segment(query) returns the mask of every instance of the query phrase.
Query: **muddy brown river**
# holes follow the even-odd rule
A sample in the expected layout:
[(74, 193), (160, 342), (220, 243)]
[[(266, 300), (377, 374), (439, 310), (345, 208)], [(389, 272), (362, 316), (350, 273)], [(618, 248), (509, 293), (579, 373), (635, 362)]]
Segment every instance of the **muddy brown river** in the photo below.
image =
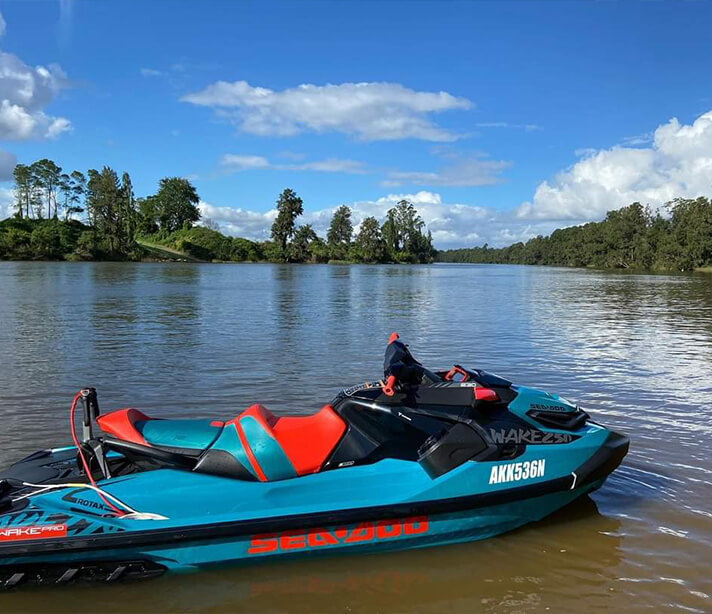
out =
[(397, 553), (332, 557), (241, 567), (134, 583), (0, 593), (0, 612), (69, 612), (342, 613), (396, 613), (665, 612), (712, 613), (712, 275), (647, 275), (517, 266), (450, 265), (410, 266), (229, 265), (0, 262), (0, 466), (42, 447), (69, 443), (68, 406), (74, 392), (87, 384), (98, 388), (103, 410), (132, 405), (156, 416), (231, 418), (257, 400), (278, 412), (311, 413), (330, 400), (340, 388), (380, 376), (385, 343), (391, 331), (398, 331), (425, 365), (448, 366), (455, 362), (494, 371), (518, 383), (557, 392), (579, 403), (597, 420), (631, 437), (631, 452), (602, 489), (538, 523), (487, 541)]

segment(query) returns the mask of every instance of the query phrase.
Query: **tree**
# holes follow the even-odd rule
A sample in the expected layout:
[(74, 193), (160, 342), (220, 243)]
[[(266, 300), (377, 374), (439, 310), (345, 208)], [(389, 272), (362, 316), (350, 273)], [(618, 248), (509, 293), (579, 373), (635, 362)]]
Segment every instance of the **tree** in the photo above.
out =
[(309, 249), (311, 256), (311, 261), (317, 263), (327, 263), (330, 258), (330, 251), (325, 241), (317, 236), (310, 242)]
[(385, 246), (381, 234), (381, 230), (378, 222), (375, 217), (367, 217), (362, 220), (359, 231), (355, 240), (355, 245), (359, 253), (361, 259), (365, 262), (379, 262), (385, 257)]
[(15, 182), (14, 189), (16, 214), (21, 220), (24, 217), (31, 217), (38, 205), (39, 195), (37, 189), (37, 185), (31, 167), (23, 164), (17, 164), (13, 171), (13, 175)]
[(86, 202), (90, 220), (98, 237), (104, 244), (109, 253), (117, 253), (120, 243), (119, 236), (120, 226), (119, 219), (121, 195), (119, 181), (117, 173), (106, 165), (101, 172), (94, 169), (88, 171), (87, 193)]
[(398, 227), (396, 219), (396, 210), (392, 208), (386, 213), (386, 220), (381, 228), (381, 232), (385, 245), (386, 249), (391, 256), (394, 257), (396, 253), (400, 251), (400, 239)]
[(139, 198), (136, 203), (138, 211), (138, 231), (144, 234), (151, 234), (155, 233), (159, 230), (158, 217), (159, 216), (157, 199), (156, 196), (149, 196), (145, 198)]
[(345, 260), (348, 256), (353, 231), (353, 227), (351, 219), (351, 211), (348, 206), (342, 205), (336, 209), (332, 218), (327, 234), (327, 242), (333, 259), (341, 260)]
[(41, 193), (47, 208), (47, 217), (58, 218), (58, 201), (57, 194), (61, 181), (62, 169), (54, 161), (47, 159), (42, 159), (35, 162), (30, 166), (30, 170), (36, 185)]
[(116, 172), (109, 167), (104, 167), (101, 172), (92, 169), (88, 171), (88, 179), (86, 191), (86, 204), (90, 221), (96, 234), (99, 247), (112, 255), (125, 257), (131, 254), (135, 246), (135, 213), (130, 179), (125, 172), (121, 181)]
[(81, 213), (84, 209), (80, 205), (86, 190), (86, 179), (83, 173), (75, 170), (70, 175), (64, 174), (60, 175), (59, 190), (62, 197), (65, 216), (65, 222), (73, 215)]
[(286, 260), (288, 255), (287, 246), (289, 241), (294, 234), (295, 230), (295, 221), (298, 216), (302, 215), (303, 211), (303, 202), (292, 189), (287, 188), (281, 194), (277, 202), (277, 215), (271, 228), (271, 236), (276, 242), (281, 252), (281, 259)]
[(186, 179), (178, 177), (167, 177), (160, 180), (159, 189), (155, 197), (155, 204), (161, 229), (171, 232), (178, 230), (186, 224), (190, 227), (196, 222), (200, 220), (200, 212), (197, 206), (200, 198), (194, 186)]
[(138, 222), (132, 183), (128, 172), (123, 172), (120, 187), (120, 199), (122, 234), (127, 241), (133, 244)]
[(311, 257), (310, 247), (312, 242), (318, 238), (310, 223), (297, 228), (294, 234), (293, 239), (289, 247), (289, 252), (290, 260), (294, 262), (307, 262)]
[(50, 221), (44, 221), (33, 230), (31, 236), (31, 246), (35, 254), (43, 258), (48, 258), (52, 259), (61, 258), (62, 254), (61, 237), (59, 228), (57, 224)]
[(382, 227), (382, 234), (389, 256), (395, 260), (405, 262), (430, 262), (434, 256), (431, 235), (423, 235), (424, 224), (413, 204), (406, 200), (401, 200), (391, 209), (387, 213), (386, 220)]
[(671, 213), (670, 222), (670, 235), (669, 240), (675, 247), (672, 251), (671, 265), (678, 270), (690, 270), (712, 263), (712, 200), (701, 197), (696, 199), (675, 199), (667, 205)]

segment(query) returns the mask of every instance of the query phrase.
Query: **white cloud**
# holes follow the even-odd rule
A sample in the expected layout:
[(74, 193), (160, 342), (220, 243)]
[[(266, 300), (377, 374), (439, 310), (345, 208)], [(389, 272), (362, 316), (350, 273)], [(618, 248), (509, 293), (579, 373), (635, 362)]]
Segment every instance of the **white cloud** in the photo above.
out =
[(654, 130), (652, 146), (645, 148), (616, 146), (609, 149), (585, 152), (584, 158), (555, 176), (551, 182), (545, 181), (538, 186), (531, 202), (524, 202), (516, 212), (520, 218), (547, 220), (590, 220), (602, 218), (608, 210), (616, 209), (637, 201), (645, 204), (660, 205), (676, 197), (694, 197), (709, 194), (712, 187), (712, 110), (698, 117), (691, 125), (683, 125), (675, 118)]
[(12, 189), (6, 188), (0, 188), (0, 220), (5, 219), (11, 216), (14, 212), (14, 194)]
[[(511, 162), (486, 159), (485, 154), (480, 153), (464, 156), (450, 152), (437, 152), (452, 161), (436, 171), (388, 171), (381, 185), (391, 187), (406, 185), (428, 186), (432, 185), (453, 186), (472, 186), (491, 185), (504, 181), (500, 176), (503, 170), (511, 166)], [(313, 161), (302, 161), (303, 154), (281, 154), (295, 162), (271, 162), (264, 156), (240, 154), (225, 154), (219, 162), (224, 171), (235, 172), (253, 170), (266, 170), (309, 171), (335, 173), (362, 174), (373, 172), (364, 162), (350, 159), (332, 158)]]
[(473, 186), (492, 185), (503, 181), (500, 175), (507, 168), (511, 166), (512, 162), (486, 159), (482, 154), (465, 157), (449, 156), (454, 162), (435, 171), (390, 171), (387, 175), (387, 179), (381, 183), (385, 186), (397, 186), (407, 184), (423, 186)]
[[(15, 55), (0, 51), (0, 140), (25, 140), (33, 138), (54, 138), (71, 127), (70, 121), (65, 118), (48, 116), (43, 110), (57, 95), (60, 90), (67, 85), (67, 76), (57, 64), (42, 66), (30, 67)], [(4, 28), (4, 21), (0, 25)]]
[(15, 155), (8, 151), (0, 150), (0, 181), (8, 181), (12, 179), (14, 168), (17, 162)]
[(270, 163), (265, 157), (252, 155), (247, 155), (225, 154), (221, 160), (221, 166), (232, 171), (237, 171), (270, 168)]
[(202, 217), (207, 218), (219, 223), (221, 232), (231, 235), (261, 241), (269, 238), (271, 226), (276, 216), (276, 210), (271, 210), (263, 213), (236, 208), (221, 206), (214, 206), (205, 202), (200, 202), (199, 207)]
[(6, 23), (1, 13), (0, 14), (0, 37), (4, 36), (4, 35), (6, 31)]
[(252, 86), (245, 81), (228, 82), (218, 81), (197, 92), (183, 96), (182, 101), (215, 109), (220, 117), (226, 118), (244, 132), (259, 135), (292, 136), (306, 131), (319, 133), (334, 132), (346, 134), (366, 141), (414, 138), (432, 141), (453, 141), (461, 136), (436, 126), (430, 119), (430, 114), (450, 110), (469, 109), (474, 106), (469, 100), (443, 92), (418, 92), (395, 83), (383, 83), (373, 82), (318, 85), (305, 84), (279, 91)]
[(226, 170), (233, 172), (251, 170), (263, 170), (267, 169), (297, 171), (303, 170), (320, 172), (360, 174), (367, 172), (362, 162), (354, 160), (333, 158), (308, 162), (283, 164), (272, 163), (266, 158), (262, 156), (252, 155), (226, 154), (221, 159), (220, 164)]

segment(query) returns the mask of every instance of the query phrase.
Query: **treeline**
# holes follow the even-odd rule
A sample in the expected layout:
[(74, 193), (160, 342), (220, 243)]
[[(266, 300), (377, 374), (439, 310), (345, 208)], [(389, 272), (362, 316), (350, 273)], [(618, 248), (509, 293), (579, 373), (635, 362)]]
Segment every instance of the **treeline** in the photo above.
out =
[(343, 204), (335, 210), (325, 239), (318, 236), (310, 224), (297, 225), (297, 220), (303, 213), (303, 202), (292, 189), (284, 189), (277, 202), (277, 215), (271, 229), (271, 241), (262, 245), (266, 259), (290, 262), (354, 262), (377, 263), (389, 262), (412, 263), (431, 263), (435, 255), (430, 232), (424, 233), (425, 225), (412, 203), (403, 199), (387, 212), (383, 225), (374, 217), (366, 217), (361, 222), (359, 230), (355, 237), (351, 209)]
[(42, 159), (30, 165), (18, 164), (14, 170), (15, 216), (0, 222), (0, 257), (22, 259), (139, 259), (144, 255), (136, 240), (142, 232), (150, 233), (162, 230), (167, 233), (179, 228), (189, 228), (201, 218), (197, 206), (199, 199), (194, 187), (184, 178), (168, 177), (161, 180), (156, 194), (143, 198), (135, 198), (130, 176), (125, 171), (120, 178), (116, 171), (105, 165), (101, 170), (91, 169), (85, 174), (79, 171), (67, 173), (52, 160)]
[(539, 236), (524, 243), (520, 242), (504, 248), (492, 248), (488, 246), (442, 251), (438, 252), (436, 259), (441, 262), (526, 264), (623, 269), (688, 271), (712, 265), (712, 200), (703, 197), (695, 199), (675, 199), (666, 205), (668, 215), (664, 216), (658, 211), (654, 212), (637, 202), (623, 208), (608, 212), (604, 221), (555, 230), (549, 237)]
[(352, 262), (393, 262), (416, 263), (431, 262), (435, 256), (430, 233), (424, 233), (424, 224), (412, 203), (404, 200), (388, 211), (383, 224), (373, 217), (364, 218), (355, 237), (350, 207), (342, 206), (336, 209), (325, 238), (319, 237), (310, 224), (296, 225), (303, 212), (303, 202), (292, 189), (284, 189), (277, 202), (277, 214), (271, 229), (271, 240), (259, 242), (223, 235), (211, 220), (202, 219), (198, 205), (200, 199), (195, 187), (186, 179), (175, 177), (161, 178), (156, 194), (136, 198), (128, 172), (121, 175), (108, 166), (95, 170), (66, 172), (52, 160), (44, 159), (29, 165), (18, 164), (14, 170), (15, 216), (0, 222), (0, 258), (24, 259), (113, 260), (138, 260), (149, 255), (143, 245), (159, 245), (183, 252), (194, 258), (211, 261)]
[(256, 242), (241, 238), (227, 236), (219, 232), (219, 227), (210, 220), (204, 219), (201, 226), (185, 227), (169, 232), (165, 228), (153, 229), (153, 234), (148, 234), (149, 228), (144, 229), (143, 238), (204, 260), (227, 261), (258, 261), (303, 263), (352, 262), (375, 263), (399, 262), (404, 263), (427, 263), (434, 259), (435, 254), (430, 233), (424, 233), (424, 224), (412, 203), (402, 200), (388, 211), (383, 224), (373, 217), (367, 217), (361, 221), (359, 231), (355, 235), (351, 209), (344, 205), (335, 209), (325, 238), (319, 237), (311, 224), (298, 225), (299, 218), (303, 215), (303, 200), (291, 189), (284, 189), (276, 204), (277, 214), (271, 228), (271, 240)]

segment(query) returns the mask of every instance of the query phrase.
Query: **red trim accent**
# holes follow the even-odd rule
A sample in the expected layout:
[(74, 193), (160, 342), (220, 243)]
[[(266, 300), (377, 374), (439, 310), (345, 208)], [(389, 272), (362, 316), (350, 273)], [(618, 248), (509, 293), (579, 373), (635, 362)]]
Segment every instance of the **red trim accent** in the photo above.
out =
[(390, 335), (388, 342), (389, 345), (395, 341), (399, 339), (399, 337), (398, 333), (394, 332)]
[(494, 402), (501, 400), (495, 390), (479, 387), (473, 388), (475, 399), (479, 401)]
[(211, 428), (212, 427), (221, 428), (225, 426), (225, 422), (217, 420), (215, 420), (210, 423)]
[(258, 479), (263, 482), (267, 482), (267, 479), (249, 445), (249, 444), (239, 423), (239, 417), (234, 420), (229, 422), (234, 425), (240, 441), (253, 469), (257, 475)]
[(458, 373), (464, 377), (461, 381), (469, 381), (469, 374), (463, 369), (457, 365), (454, 365), (443, 378), (447, 381), (452, 381), (454, 376)]
[(395, 391), (394, 392), (394, 388), (396, 381), (396, 376), (392, 375), (387, 378), (385, 385), (382, 388), (382, 392), (388, 396), (393, 396)]
[(112, 435), (119, 439), (147, 446), (151, 446), (136, 428), (135, 423), (138, 421), (148, 421), (152, 419), (135, 408), (125, 408), (97, 417), (97, 423), (103, 431)]

